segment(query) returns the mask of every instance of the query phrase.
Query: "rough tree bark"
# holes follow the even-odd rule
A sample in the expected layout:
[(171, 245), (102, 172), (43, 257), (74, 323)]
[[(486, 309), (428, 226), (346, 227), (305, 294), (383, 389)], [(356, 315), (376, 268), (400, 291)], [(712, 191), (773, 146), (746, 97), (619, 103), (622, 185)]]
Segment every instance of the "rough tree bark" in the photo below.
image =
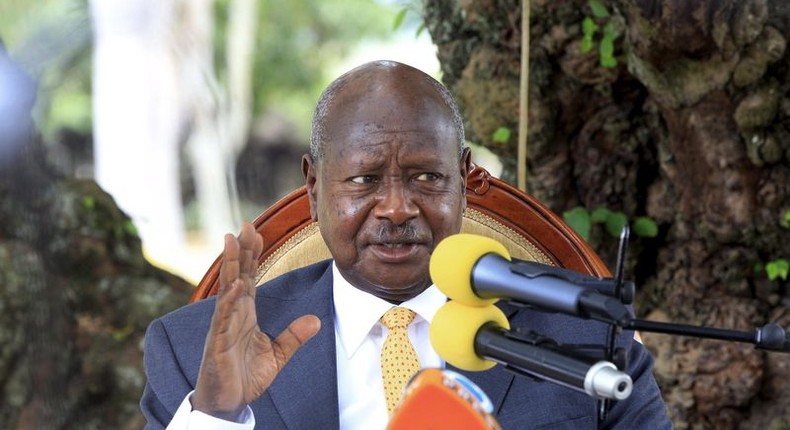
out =
[(142, 369), (142, 340), (145, 329), (151, 320), (185, 303), (192, 289), (186, 282), (151, 266), (143, 257), (139, 238), (130, 219), (117, 206), (111, 197), (92, 181), (64, 178), (48, 163), (46, 150), (35, 134), (29, 114), (35, 92), (33, 85), (8, 59), (0, 48), (0, 86), (18, 90), (9, 104), (5, 93), (0, 94), (0, 204), (0, 389), (0, 429), (85, 429), (94, 428), (139, 429), (144, 425), (138, 404), (145, 380)]
[[(634, 216), (647, 214), (659, 224), (658, 238), (632, 240), (629, 268), (639, 287), (637, 310), (642, 317), (748, 331), (771, 320), (790, 326), (788, 281), (771, 281), (755, 267), (773, 259), (790, 257), (790, 231), (780, 220), (790, 208), (790, 62), (786, 52), (790, 29), (790, 4), (783, 0), (727, 0), (690, 2), (685, 0), (601, 0), (611, 16), (597, 21), (601, 27), (610, 20), (623, 34), (614, 42), (618, 67), (601, 68), (597, 53), (581, 54), (581, 22), (593, 13), (586, 0), (531, 1), (530, 88), (528, 166), (528, 191), (559, 213), (578, 205), (591, 209), (602, 206)], [(790, 362), (786, 354), (760, 352), (747, 345), (643, 333), (644, 340), (657, 359), (656, 374), (676, 428), (756, 429), (790, 427)], [(515, 182), (515, 137), (506, 146), (492, 142), (491, 133), (501, 125), (517, 131), (520, 46), (520, 2), (516, 0), (424, 0), (426, 24), (438, 49), (444, 80), (462, 103), (471, 137), (504, 157), (507, 181)], [(608, 262), (613, 262), (614, 240), (595, 230), (591, 240)]]

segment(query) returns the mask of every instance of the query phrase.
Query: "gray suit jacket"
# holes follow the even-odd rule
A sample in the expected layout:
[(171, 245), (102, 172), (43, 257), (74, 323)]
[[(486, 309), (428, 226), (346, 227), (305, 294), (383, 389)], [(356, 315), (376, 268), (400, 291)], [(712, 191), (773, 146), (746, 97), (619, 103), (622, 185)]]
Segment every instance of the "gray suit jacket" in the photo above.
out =
[[(289, 273), (258, 288), (256, 301), (259, 324), (268, 335), (278, 334), (296, 317), (312, 313), (323, 321), (320, 332), (302, 347), (282, 370), (268, 390), (251, 405), (256, 421), (256, 429), (335, 429), (339, 426), (333, 314), (331, 261), (327, 260)], [(141, 401), (141, 408), (148, 421), (147, 428), (156, 429), (165, 427), (187, 394), (195, 387), (206, 335), (214, 307), (214, 299), (208, 299), (184, 307), (152, 322), (146, 334), (145, 347), (145, 367), (148, 380)], [(467, 372), (453, 369), (467, 376), (489, 396), (495, 406), (496, 415), (504, 429), (597, 429), (597, 403), (588, 396), (565, 387), (513, 374), (497, 366), (485, 372)], [(671, 429), (659, 391), (652, 374), (652, 359), (644, 347), (632, 340), (633, 332), (625, 331), (617, 341), (629, 351), (627, 371), (634, 380), (634, 390), (629, 398), (615, 404), (601, 428), (636, 429)], [(593, 321), (501, 305), (513, 327), (526, 327), (564, 343), (600, 343), (605, 340), (606, 326)]]

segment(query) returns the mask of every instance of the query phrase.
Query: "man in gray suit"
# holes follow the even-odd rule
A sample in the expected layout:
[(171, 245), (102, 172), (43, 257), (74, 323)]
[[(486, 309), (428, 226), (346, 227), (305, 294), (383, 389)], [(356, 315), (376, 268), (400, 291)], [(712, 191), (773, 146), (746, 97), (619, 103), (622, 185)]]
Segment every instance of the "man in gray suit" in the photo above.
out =
[[(148, 382), (140, 404), (151, 428), (185, 428), (209, 425), (213, 428), (366, 429), (384, 428), (388, 419), (382, 388), (379, 353), (387, 331), (377, 319), (392, 306), (406, 307), (416, 314), (408, 330), (422, 367), (446, 366), (428, 342), (428, 326), (434, 313), (447, 300), (432, 283), (427, 269), (432, 251), (441, 240), (460, 231), (470, 157), (458, 108), (446, 88), (422, 72), (397, 62), (379, 61), (363, 65), (336, 79), (321, 96), (314, 114), (310, 151), (301, 162), (313, 216), (334, 259), (295, 270), (256, 289), (254, 277), (262, 243), (250, 224), (245, 225), (238, 237), (226, 236), (218, 297), (192, 304), (152, 322), (146, 337), (145, 361)], [(464, 373), (491, 397), (497, 418), (505, 429), (550, 428), (671, 428), (652, 371), (652, 358), (627, 330), (617, 340), (629, 353), (627, 371), (634, 380), (634, 394), (614, 406), (599, 427), (595, 400), (562, 386), (513, 375), (498, 366), (488, 371)], [(514, 327), (526, 327), (566, 343), (604, 343), (606, 325), (576, 318), (500, 305)]]

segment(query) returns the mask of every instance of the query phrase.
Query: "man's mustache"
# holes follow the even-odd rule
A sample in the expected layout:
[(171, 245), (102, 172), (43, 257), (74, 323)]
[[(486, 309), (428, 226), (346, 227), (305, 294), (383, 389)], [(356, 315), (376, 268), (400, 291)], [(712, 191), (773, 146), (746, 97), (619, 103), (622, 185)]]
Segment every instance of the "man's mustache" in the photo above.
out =
[(390, 221), (384, 221), (378, 228), (375, 238), (375, 242), (380, 244), (389, 243), (411, 243), (426, 242), (427, 238), (417, 230), (413, 223), (409, 221), (399, 225), (394, 224)]

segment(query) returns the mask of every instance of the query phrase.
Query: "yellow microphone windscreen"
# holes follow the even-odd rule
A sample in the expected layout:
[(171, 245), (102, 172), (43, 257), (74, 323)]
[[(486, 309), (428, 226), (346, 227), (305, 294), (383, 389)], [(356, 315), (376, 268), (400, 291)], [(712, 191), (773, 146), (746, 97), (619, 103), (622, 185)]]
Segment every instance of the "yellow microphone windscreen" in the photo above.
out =
[(449, 301), (439, 309), (433, 318), (429, 330), (430, 341), (436, 352), (447, 362), (460, 369), (471, 371), (480, 371), (489, 369), (494, 366), (495, 362), (481, 358), (474, 351), (475, 337), (480, 328), (488, 322), (492, 322), (501, 327), (509, 329), (509, 322), (500, 309), (493, 305), (482, 307), (475, 307), (467, 306), (455, 301)]
[(451, 299), (459, 301), (468, 306), (488, 306), (496, 302), (498, 298), (483, 299), (476, 295), (472, 287), (472, 270), (475, 264), (480, 258), (489, 253), (494, 253), (510, 261), (510, 255), (507, 249), (499, 242), (490, 238), (477, 235), (461, 233), (449, 236), (441, 241), (434, 250), (431, 257), (429, 267), (431, 279), (438, 289)]

